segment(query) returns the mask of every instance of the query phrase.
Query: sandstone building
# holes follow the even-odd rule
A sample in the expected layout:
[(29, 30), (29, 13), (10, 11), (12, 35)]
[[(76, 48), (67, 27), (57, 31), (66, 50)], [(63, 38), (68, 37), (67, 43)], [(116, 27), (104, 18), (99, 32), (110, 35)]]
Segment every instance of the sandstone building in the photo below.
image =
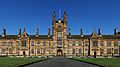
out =
[[(120, 55), (120, 31), (119, 33), (117, 29), (118, 28), (114, 29), (114, 34), (112, 35), (105, 35), (101, 34), (101, 30), (99, 28), (98, 31), (99, 32), (93, 31), (93, 33), (89, 35), (84, 35), (82, 29), (80, 29), (80, 34), (76, 35), (72, 35), (71, 32), (70, 28), (68, 29), (67, 28), (67, 17), (66, 12), (64, 12), (63, 19), (56, 19), (56, 15), (54, 11), (53, 14), (52, 29), (52, 33), (50, 33), (50, 29), (48, 29), (48, 35), (43, 35), (39, 34), (39, 30), (40, 29), (36, 28), (36, 33), (35, 35), (31, 35), (27, 33), (25, 29), (24, 30), (22, 33), (20, 27), (18, 30), (18, 34), (16, 35), (10, 35), (6, 34), (6, 29), (3, 29), (2, 35), (0, 35), (0, 55), (11, 55), (34, 56), (93, 56), (95, 53), (96, 51), (96, 55), (101, 56), (107, 56), (116, 55), (114, 56)], [(67, 29), (68, 31), (69, 30), (69, 33), (67, 33)]]

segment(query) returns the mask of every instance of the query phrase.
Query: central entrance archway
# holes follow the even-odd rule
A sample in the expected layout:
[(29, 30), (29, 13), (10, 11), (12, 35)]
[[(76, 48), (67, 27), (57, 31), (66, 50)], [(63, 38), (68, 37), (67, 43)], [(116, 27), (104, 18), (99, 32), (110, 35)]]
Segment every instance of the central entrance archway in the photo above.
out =
[(24, 57), (26, 55), (24, 50), (23, 53)]
[(63, 56), (62, 50), (60, 49), (58, 49), (57, 52), (57, 56)]

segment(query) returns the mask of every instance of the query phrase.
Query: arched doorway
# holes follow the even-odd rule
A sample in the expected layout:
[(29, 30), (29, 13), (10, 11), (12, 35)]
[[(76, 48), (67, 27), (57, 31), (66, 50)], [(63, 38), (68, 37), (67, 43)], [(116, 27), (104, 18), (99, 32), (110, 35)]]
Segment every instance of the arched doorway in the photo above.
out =
[(58, 49), (57, 52), (57, 56), (63, 56), (62, 50), (60, 49)]
[(24, 50), (23, 52), (23, 56), (25, 56), (26, 55)]

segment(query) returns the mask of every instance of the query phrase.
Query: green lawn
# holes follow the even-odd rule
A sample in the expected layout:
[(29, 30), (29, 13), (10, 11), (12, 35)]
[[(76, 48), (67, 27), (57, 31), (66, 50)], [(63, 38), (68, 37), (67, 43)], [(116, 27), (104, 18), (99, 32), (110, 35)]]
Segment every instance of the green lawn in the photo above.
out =
[(26, 57), (22, 58), (10, 57), (12, 58), (8, 57), (0, 57), (0, 67), (17, 67), (21, 65), (33, 62), (45, 59), (46, 58), (24, 58)]
[(90, 62), (97, 64), (102, 65), (106, 67), (120, 67), (120, 58), (74, 58), (72, 59), (79, 60)]

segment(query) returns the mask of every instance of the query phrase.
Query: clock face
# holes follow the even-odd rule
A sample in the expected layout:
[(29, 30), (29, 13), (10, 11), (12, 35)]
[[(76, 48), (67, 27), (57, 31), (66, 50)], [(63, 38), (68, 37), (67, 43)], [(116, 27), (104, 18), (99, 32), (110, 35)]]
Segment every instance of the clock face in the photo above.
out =
[(58, 20), (59, 24), (61, 21), (62, 20)]

